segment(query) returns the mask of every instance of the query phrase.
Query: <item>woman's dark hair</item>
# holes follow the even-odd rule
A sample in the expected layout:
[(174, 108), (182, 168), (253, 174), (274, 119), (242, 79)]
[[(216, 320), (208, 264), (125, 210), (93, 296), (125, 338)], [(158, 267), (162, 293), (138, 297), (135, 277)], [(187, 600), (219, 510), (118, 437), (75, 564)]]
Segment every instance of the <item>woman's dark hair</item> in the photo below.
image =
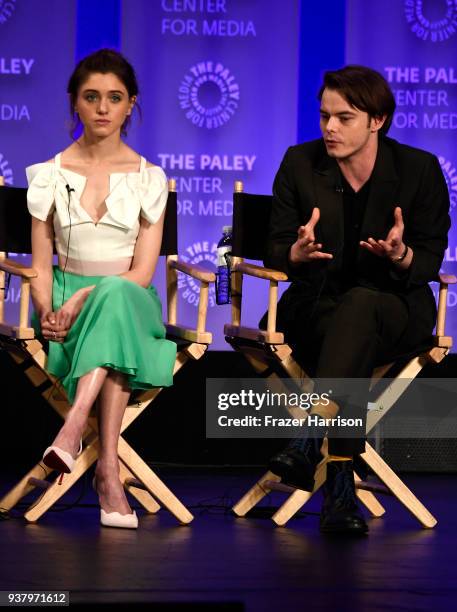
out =
[[(115, 50), (105, 48), (97, 51), (85, 57), (78, 63), (69, 80), (67, 88), (67, 92), (70, 98), (70, 110), (73, 123), (71, 129), (72, 136), (80, 122), (75, 109), (76, 101), (79, 89), (92, 73), (103, 73), (101, 74), (113, 73), (123, 83), (127, 90), (129, 98), (138, 95), (139, 90), (136, 75), (132, 66), (121, 53)], [(125, 120), (120, 131), (123, 135), (127, 135), (127, 129), (130, 123), (130, 114)], [(141, 115), (141, 111), (136, 102), (135, 107)]]
[(359, 65), (349, 65), (335, 71), (327, 71), (324, 75), (323, 83), (318, 94), (318, 99), (321, 101), (324, 89), (336, 90), (351, 106), (367, 113), (370, 118), (380, 118), (386, 116), (386, 120), (380, 130), (381, 135), (386, 135), (391, 125), (396, 105), (394, 96), (385, 78), (378, 72), (370, 68)]

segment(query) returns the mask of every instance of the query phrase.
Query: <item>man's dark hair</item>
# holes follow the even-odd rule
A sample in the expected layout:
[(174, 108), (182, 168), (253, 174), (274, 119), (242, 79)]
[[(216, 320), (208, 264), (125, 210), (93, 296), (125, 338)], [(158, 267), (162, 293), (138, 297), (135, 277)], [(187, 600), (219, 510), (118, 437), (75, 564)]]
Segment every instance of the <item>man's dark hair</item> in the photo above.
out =
[(324, 89), (335, 90), (353, 107), (365, 112), (372, 118), (387, 117), (380, 131), (382, 135), (386, 135), (391, 125), (396, 105), (393, 94), (385, 78), (377, 71), (361, 65), (348, 65), (338, 70), (325, 72), (323, 82), (318, 94), (318, 100), (322, 99)]

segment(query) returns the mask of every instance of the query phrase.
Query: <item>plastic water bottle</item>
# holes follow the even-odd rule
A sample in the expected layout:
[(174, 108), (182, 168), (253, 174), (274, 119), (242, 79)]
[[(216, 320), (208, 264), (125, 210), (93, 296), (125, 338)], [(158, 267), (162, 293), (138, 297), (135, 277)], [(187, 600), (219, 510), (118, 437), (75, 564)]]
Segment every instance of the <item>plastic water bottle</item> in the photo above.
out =
[(216, 301), (218, 305), (229, 304), (231, 300), (230, 273), (231, 264), (232, 238), (232, 226), (223, 226), (223, 235), (217, 246), (217, 272), (216, 295)]

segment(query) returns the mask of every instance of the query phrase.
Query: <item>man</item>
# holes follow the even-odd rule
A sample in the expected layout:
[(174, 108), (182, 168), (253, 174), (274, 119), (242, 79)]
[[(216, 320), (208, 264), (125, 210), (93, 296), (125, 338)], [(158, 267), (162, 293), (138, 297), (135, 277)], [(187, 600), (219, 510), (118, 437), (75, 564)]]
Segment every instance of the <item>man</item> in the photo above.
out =
[[(319, 94), (321, 139), (288, 148), (274, 182), (274, 198), (265, 266), (286, 271), (292, 283), (278, 305), (278, 328), (283, 330), (300, 360), (313, 371), (316, 379), (363, 379), (367, 397), (369, 380), (375, 366), (416, 350), (429, 341), (435, 324), (436, 308), (429, 282), (436, 279), (447, 245), (447, 233), (450, 225), (448, 192), (438, 161), (432, 154), (404, 145), (386, 137), (395, 108), (393, 93), (380, 73), (362, 66), (348, 66), (326, 74)], [(310, 426), (304, 436), (292, 441), (286, 449), (271, 459), (270, 469), (285, 481), (311, 491), (315, 468), (322, 458), (320, 450), (324, 436), (328, 434), (329, 460), (320, 525), (324, 532), (367, 533), (367, 526), (357, 504), (353, 476), (353, 457), (365, 451), (364, 435), (346, 437), (340, 432)], [(311, 410), (322, 417), (367, 415), (341, 392), (334, 403)]]

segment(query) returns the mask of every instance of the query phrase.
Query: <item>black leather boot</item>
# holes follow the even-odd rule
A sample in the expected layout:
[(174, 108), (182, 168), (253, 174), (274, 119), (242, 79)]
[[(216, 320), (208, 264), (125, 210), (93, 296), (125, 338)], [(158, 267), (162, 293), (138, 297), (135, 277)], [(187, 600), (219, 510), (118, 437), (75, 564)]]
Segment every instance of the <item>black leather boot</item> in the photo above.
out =
[(325, 533), (362, 535), (368, 533), (368, 527), (362, 514), (357, 502), (353, 472), (353, 461), (331, 461), (327, 463), (327, 478), (323, 488), (324, 494), (324, 501), (321, 513), (320, 522), (320, 530)]
[(323, 442), (323, 438), (319, 437), (308, 437), (310, 438), (292, 440), (288, 447), (270, 459), (268, 466), (269, 470), (282, 478), (280, 482), (308, 491), (312, 491), (314, 487), (314, 474), (317, 466), (323, 457), (320, 451)]

